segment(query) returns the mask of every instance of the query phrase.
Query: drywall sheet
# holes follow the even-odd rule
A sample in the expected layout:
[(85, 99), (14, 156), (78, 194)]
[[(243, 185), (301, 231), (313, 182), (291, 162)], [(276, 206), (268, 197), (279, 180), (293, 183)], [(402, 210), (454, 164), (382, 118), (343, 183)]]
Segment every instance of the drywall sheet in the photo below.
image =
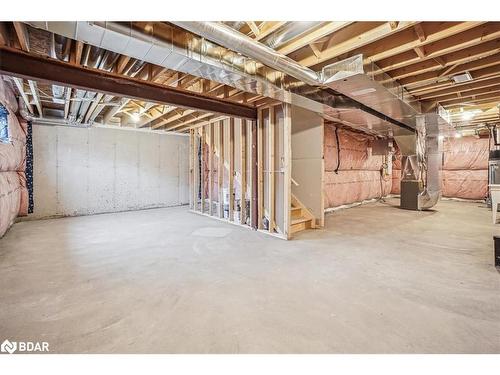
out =
[(292, 178), (297, 184), (292, 183), (291, 188), (292, 194), (308, 208), (315, 217), (319, 223), (322, 223), (324, 215), (323, 182), (324, 169), (323, 154), (323, 137), (324, 133), (323, 120), (318, 114), (292, 105), (291, 115), (292, 129), (291, 139), (292, 159)]
[(34, 213), (29, 216), (39, 217), (83, 215), (188, 204), (189, 199), (188, 181), (189, 167), (189, 137), (157, 133), (105, 128), (77, 128), (61, 126), (43, 126), (35, 124), (33, 128), (34, 177)]

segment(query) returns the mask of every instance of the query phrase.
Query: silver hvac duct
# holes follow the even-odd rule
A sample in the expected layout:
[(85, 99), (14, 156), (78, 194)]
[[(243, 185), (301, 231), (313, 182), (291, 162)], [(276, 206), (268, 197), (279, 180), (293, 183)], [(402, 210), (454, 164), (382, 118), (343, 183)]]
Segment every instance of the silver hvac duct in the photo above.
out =
[[(111, 71), (119, 56), (119, 54), (113, 52), (105, 51), (97, 67), (98, 69), (106, 71)], [(77, 122), (82, 122), (92, 102), (95, 98), (97, 94), (95, 92), (87, 91), (84, 97), (84, 101), (82, 102), (78, 112)]]
[(236, 30), (242, 29), (241, 28), (247, 23), (244, 21), (227, 21), (223, 23), (230, 27)]
[[(86, 67), (97, 68), (100, 63), (105, 51), (103, 49), (90, 45), (86, 45), (83, 51), (82, 58), (82, 65)], [(70, 123), (78, 121), (80, 111), (80, 107), (82, 106), (84, 100), (86, 100), (87, 92), (86, 90), (76, 89), (74, 97), (71, 103), (68, 118)]]
[(224, 47), (229, 48), (243, 55), (251, 58), (281, 72), (285, 73), (309, 85), (321, 85), (320, 75), (308, 68), (303, 66), (294, 60), (277, 52), (273, 49), (263, 44), (259, 43), (247, 36), (222, 23), (214, 22), (178, 21), (172, 23), (195, 34), (206, 38)]
[[(52, 34), (51, 46), (50, 53), (51, 57), (63, 61), (68, 61), (70, 53), (71, 45), (71, 39), (56, 34)], [(65, 103), (65, 94), (66, 88), (62, 86), (56, 85), (52, 85), (51, 89), (54, 103), (63, 104)]]
[(323, 23), (321, 22), (310, 22), (298, 21), (296, 22), (291, 22), (287, 23), (274, 32), (262, 39), (260, 42), (264, 44), (273, 49), (278, 48), (294, 38), (295, 38), (319, 26)]

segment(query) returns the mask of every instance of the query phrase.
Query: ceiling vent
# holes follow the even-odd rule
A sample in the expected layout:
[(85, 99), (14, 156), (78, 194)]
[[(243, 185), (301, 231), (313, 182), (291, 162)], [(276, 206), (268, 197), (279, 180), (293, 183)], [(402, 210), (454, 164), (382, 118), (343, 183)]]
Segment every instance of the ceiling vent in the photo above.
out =
[(451, 77), (452, 80), (456, 83), (463, 83), (469, 81), (470, 81), (473, 79), (469, 72), (467, 72), (465, 73), (456, 75)]

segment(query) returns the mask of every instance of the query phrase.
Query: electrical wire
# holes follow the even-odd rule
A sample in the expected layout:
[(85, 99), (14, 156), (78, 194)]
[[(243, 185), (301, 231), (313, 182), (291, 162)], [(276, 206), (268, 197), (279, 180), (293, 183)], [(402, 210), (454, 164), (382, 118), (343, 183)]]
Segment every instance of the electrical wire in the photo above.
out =
[(338, 173), (340, 166), (340, 145), (338, 133), (338, 128), (336, 125), (335, 130), (335, 131), (337, 150), (337, 165), (334, 171), (336, 175)]

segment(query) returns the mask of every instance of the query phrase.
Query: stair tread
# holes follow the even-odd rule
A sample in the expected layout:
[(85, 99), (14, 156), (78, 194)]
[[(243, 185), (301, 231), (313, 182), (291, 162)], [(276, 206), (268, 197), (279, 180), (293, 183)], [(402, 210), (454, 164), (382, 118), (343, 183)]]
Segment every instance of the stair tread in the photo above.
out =
[(304, 217), (299, 217), (301, 218), (296, 218), (291, 220), (291, 223), (292, 225), (301, 223), (309, 221), (310, 221), (312, 220)]

